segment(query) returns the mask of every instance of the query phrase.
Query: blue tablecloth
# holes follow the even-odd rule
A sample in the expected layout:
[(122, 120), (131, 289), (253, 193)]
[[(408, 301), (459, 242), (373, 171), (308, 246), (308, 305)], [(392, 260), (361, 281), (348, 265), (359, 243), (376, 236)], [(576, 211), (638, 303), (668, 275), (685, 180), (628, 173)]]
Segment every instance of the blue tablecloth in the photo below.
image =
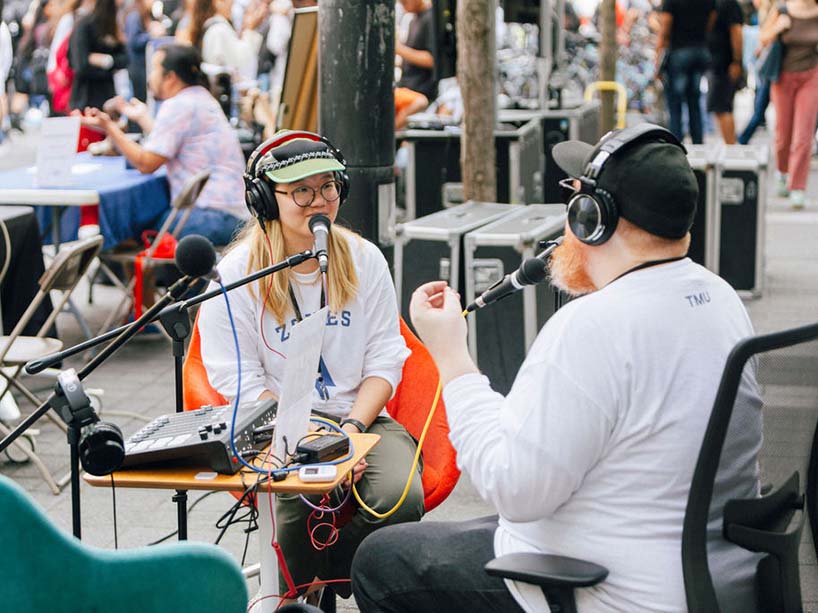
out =
[[(129, 238), (139, 239), (143, 230), (155, 227), (160, 217), (169, 207), (169, 190), (164, 167), (152, 174), (145, 175), (134, 169), (126, 169), (124, 157), (99, 156), (95, 157), (82, 152), (75, 157), (74, 164), (92, 164), (101, 166), (99, 170), (75, 176), (70, 188), (97, 191), (99, 195), (100, 231), (104, 238), (104, 248), (109, 248)], [(0, 173), (0, 187), (12, 189), (25, 189), (34, 187), (35, 174), (25, 167)], [(62, 215), (60, 225), (60, 241), (76, 240), (81, 212), (77, 206), (66, 206)], [(44, 243), (51, 242), (52, 206), (37, 206), (36, 210)]]

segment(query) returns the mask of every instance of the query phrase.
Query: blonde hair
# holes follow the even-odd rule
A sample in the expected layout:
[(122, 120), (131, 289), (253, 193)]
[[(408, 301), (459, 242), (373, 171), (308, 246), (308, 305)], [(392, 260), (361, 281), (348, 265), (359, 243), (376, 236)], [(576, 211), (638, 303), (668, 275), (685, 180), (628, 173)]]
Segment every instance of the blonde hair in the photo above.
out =
[[(361, 240), (359, 235), (334, 223), (329, 237), (328, 252), (329, 259), (327, 300), (332, 312), (339, 312), (357, 294), (358, 278), (352, 255), (352, 244)], [(248, 274), (265, 268), (283, 260), (287, 257), (281, 223), (277, 220), (264, 222), (265, 232), (256, 220), (251, 220), (234, 242), (234, 246), (247, 243), (250, 251), (247, 268)], [(257, 290), (254, 284), (249, 287), (252, 297), (265, 297), (265, 307), (275, 318), (279, 324), (283, 324), (286, 316), (292, 305), (288, 288), (292, 277), (292, 269), (287, 268), (272, 275), (259, 280)]]

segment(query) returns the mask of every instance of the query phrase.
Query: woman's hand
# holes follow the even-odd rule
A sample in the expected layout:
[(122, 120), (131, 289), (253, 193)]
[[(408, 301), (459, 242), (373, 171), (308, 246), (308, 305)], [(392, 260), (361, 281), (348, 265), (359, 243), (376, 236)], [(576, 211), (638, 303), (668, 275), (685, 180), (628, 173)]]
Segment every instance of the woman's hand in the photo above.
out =
[[(365, 458), (362, 458), (359, 462), (354, 465), (352, 469), (352, 483), (357, 484), (362, 477), (365, 470), (368, 466)], [(346, 488), (350, 486), (349, 472), (341, 483), (342, 487)]]

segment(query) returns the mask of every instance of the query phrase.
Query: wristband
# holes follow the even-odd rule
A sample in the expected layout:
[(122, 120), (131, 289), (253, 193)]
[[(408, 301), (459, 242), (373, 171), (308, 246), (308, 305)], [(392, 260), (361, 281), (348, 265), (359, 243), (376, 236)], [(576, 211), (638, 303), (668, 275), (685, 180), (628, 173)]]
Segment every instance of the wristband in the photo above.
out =
[(364, 433), (367, 431), (367, 427), (360, 421), (356, 419), (352, 418), (346, 418), (340, 421), (340, 428), (347, 424), (351, 424), (357, 428), (359, 432)]

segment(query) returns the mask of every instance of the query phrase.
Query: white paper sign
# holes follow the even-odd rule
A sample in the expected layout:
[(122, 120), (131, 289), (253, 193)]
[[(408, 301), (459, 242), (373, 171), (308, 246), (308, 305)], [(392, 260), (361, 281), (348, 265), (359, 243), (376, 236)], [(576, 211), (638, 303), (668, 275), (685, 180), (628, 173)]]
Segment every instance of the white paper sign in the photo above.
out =
[(276, 417), (275, 440), (275, 455), (284, 460), (284, 437), (286, 437), (290, 451), (294, 451), (296, 442), (308, 433), (309, 421), (328, 309), (325, 307), (303, 320), (293, 327), (289, 341), (281, 394)]
[(78, 144), (80, 125), (80, 117), (51, 117), (43, 120), (37, 154), (35, 183), (37, 187), (64, 187), (72, 185), (72, 165)]

